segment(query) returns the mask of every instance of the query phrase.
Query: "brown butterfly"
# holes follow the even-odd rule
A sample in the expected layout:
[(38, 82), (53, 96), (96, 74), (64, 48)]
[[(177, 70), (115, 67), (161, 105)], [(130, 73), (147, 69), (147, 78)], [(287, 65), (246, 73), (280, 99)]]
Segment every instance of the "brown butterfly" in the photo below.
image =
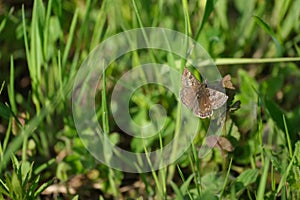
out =
[(193, 113), (197, 116), (201, 118), (206, 118), (211, 117), (213, 113), (213, 109), (217, 109), (221, 107), (227, 101), (228, 97), (227, 95), (221, 92), (214, 89), (208, 87), (206, 83), (201, 83), (189, 72), (187, 68), (185, 68), (182, 77), (182, 88), (180, 92), (180, 97), (182, 102), (187, 108), (192, 109)]

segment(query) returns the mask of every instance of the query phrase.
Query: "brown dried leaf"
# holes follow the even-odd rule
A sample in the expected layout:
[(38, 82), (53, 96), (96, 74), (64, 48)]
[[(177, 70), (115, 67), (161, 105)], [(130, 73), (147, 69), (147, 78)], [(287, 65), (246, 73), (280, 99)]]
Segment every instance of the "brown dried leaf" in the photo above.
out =
[(235, 88), (232, 83), (231, 80), (231, 75), (227, 74), (227, 75), (223, 77), (222, 82), (223, 87), (228, 89), (235, 90)]

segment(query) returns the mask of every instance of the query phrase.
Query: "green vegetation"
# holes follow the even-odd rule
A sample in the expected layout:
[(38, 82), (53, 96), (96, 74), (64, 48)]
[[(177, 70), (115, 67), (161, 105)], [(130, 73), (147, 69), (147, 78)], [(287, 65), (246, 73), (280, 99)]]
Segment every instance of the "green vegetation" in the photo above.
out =
[[(50, 0), (45, 3), (41, 0), (35, 0), (34, 2), (14, 3), (10, 1), (0, 3), (0, 67), (0, 199), (184, 199), (300, 199), (300, 92), (300, 0), (271, 1), (255, 0), (210, 0), (188, 1), (160, 0), (154, 1), (140, 0), (66, 1)], [(222, 133), (234, 147), (233, 152), (225, 152), (221, 147), (215, 148), (204, 158), (198, 158), (198, 150), (204, 138), (210, 120), (197, 119), (201, 125), (191, 147), (174, 163), (164, 168), (147, 173), (126, 173), (111, 168), (97, 161), (85, 147), (76, 130), (72, 114), (71, 92), (75, 76), (80, 66), (90, 52), (103, 41), (123, 31), (143, 27), (162, 27), (181, 32), (191, 37), (202, 45), (215, 61), (222, 75), (230, 74), (236, 90), (233, 101), (229, 101), (225, 125)], [(154, 104), (160, 104), (166, 109), (167, 117), (163, 130), (149, 139), (126, 137), (126, 133), (121, 130), (112, 119), (110, 97), (115, 84), (124, 73), (134, 67), (146, 62), (166, 64), (179, 71), (183, 69), (185, 62), (177, 56), (167, 52), (152, 49), (134, 51), (110, 64), (106, 71), (95, 99), (97, 116), (104, 132), (114, 144), (134, 152), (149, 152), (162, 147), (170, 142), (175, 134), (185, 134), (179, 131), (179, 120), (181, 105), (175, 95), (163, 87), (152, 84), (139, 88), (134, 94), (129, 104), (132, 120), (139, 124), (149, 123), (148, 109)], [(241, 107), (235, 107), (239, 101)]]

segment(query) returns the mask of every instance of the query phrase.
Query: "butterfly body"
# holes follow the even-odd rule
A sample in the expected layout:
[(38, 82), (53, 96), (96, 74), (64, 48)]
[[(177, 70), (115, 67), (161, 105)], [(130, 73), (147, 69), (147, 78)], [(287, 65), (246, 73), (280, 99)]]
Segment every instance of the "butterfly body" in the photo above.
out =
[(200, 83), (185, 67), (182, 77), (182, 88), (180, 92), (180, 97), (183, 104), (188, 108), (192, 110), (195, 115), (201, 118), (204, 118), (211, 117), (213, 113), (213, 109), (217, 109), (221, 107), (227, 101), (228, 97), (227, 95), (219, 91), (209, 88), (206, 83)]

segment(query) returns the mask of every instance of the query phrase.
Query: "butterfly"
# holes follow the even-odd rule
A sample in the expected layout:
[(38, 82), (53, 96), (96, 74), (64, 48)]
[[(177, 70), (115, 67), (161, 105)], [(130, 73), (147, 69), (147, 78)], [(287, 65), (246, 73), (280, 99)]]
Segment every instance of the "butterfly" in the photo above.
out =
[(214, 110), (219, 108), (225, 104), (228, 98), (226, 94), (219, 91), (215, 89), (209, 88), (206, 82), (202, 83), (195, 78), (188, 70), (189, 69), (185, 68), (182, 77), (181, 82), (182, 80), (182, 88), (180, 92), (180, 98), (182, 102), (187, 108), (191, 109), (193, 113), (197, 116), (201, 118), (207, 118), (212, 116)]

